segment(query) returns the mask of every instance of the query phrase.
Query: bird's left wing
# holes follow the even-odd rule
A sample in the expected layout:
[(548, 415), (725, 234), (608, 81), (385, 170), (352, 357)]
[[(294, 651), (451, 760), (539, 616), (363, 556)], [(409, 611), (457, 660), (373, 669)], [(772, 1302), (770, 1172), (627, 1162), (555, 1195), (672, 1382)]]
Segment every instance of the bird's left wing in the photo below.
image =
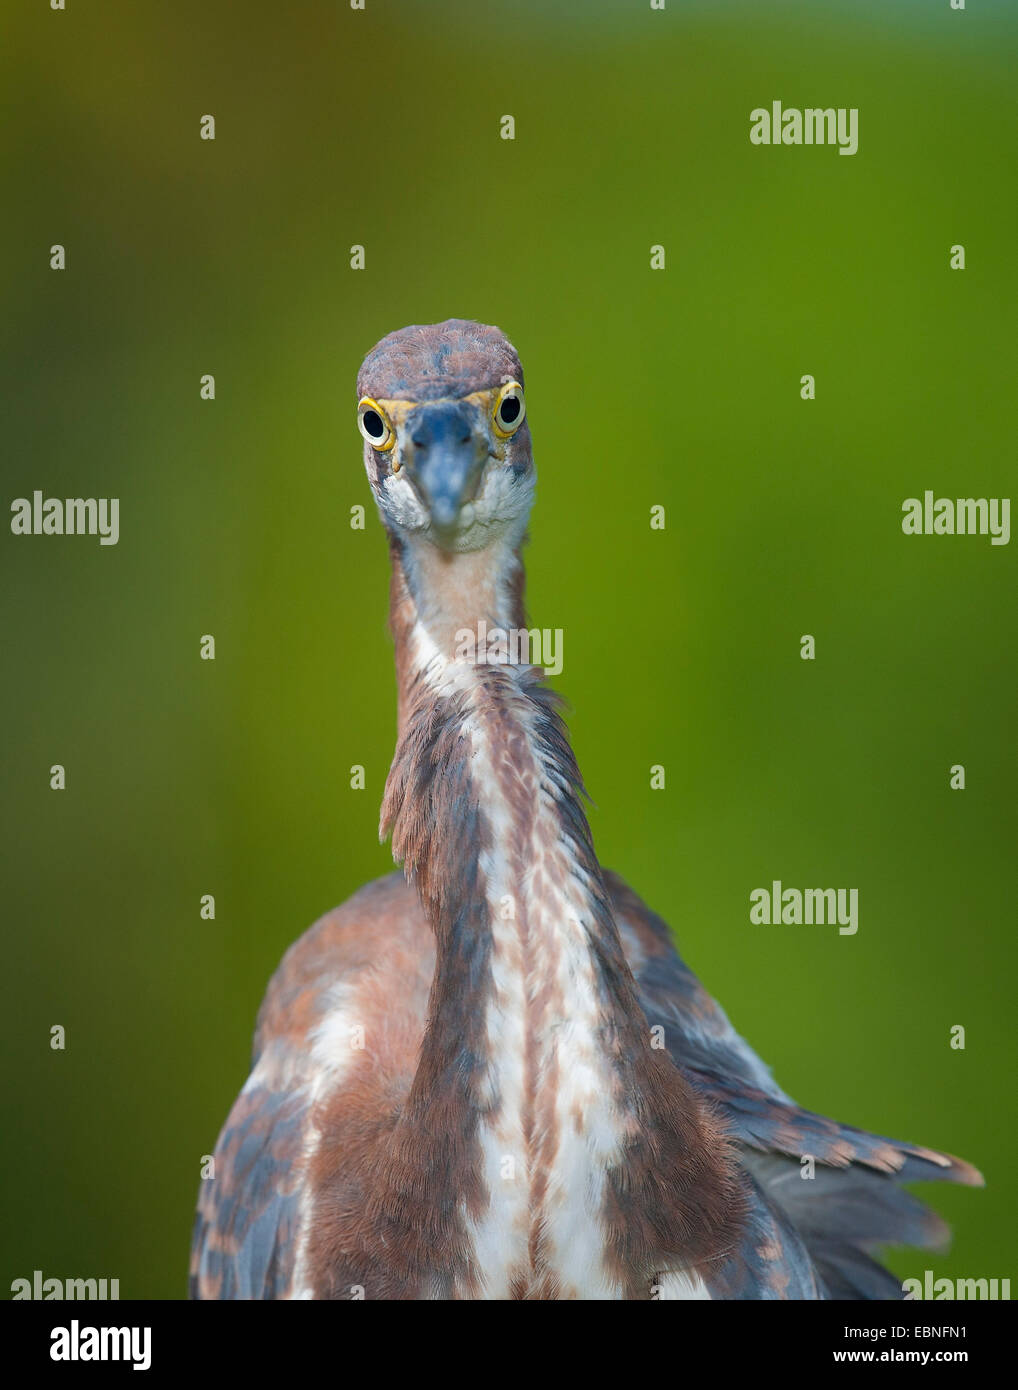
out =
[(618, 875), (608, 872), (605, 877), (626, 956), (637, 982), (641, 1002), (652, 1026), (661, 1026), (668, 1049), (684, 1069), (694, 1068), (762, 1092), (780, 1101), (793, 1103), (774, 1082), (770, 1070), (732, 1026), (725, 1013), (679, 956), (666, 921), (653, 912)]
[[(937, 1215), (899, 1186), (902, 1182), (942, 1180), (981, 1186), (983, 1177), (971, 1165), (950, 1155), (870, 1133), (803, 1109), (778, 1087), (765, 1064), (748, 1045), (678, 955), (667, 926), (616, 875), (605, 875), (620, 933), (649, 1025), (659, 1027), (669, 1054), (704, 1100), (717, 1112), (740, 1149), (742, 1165), (751, 1185), (751, 1226), (745, 1247), (719, 1282), (714, 1297), (816, 1297), (806, 1290), (797, 1244), (807, 1249), (823, 1297), (858, 1298), (901, 1298), (901, 1287), (870, 1255), (885, 1244), (937, 1247), (945, 1242), (949, 1231)], [(813, 1159), (813, 1181), (803, 1182), (803, 1160)], [(796, 1273), (791, 1284), (786, 1279), (790, 1266)], [(766, 1234), (767, 1222), (775, 1222), (773, 1234)]]

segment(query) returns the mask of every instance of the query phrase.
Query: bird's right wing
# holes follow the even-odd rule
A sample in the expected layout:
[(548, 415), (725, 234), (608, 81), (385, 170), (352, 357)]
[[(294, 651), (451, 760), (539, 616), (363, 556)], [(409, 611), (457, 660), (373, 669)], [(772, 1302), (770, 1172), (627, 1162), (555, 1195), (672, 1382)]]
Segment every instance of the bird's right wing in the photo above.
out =
[(295, 1285), (295, 1268), (300, 1240), (303, 1160), (308, 1148), (310, 1097), (307, 1085), (294, 1086), (286, 1079), (293, 1074), (271, 1046), (257, 1059), (247, 1082), (233, 1106), (216, 1146), (214, 1175), (202, 1182), (192, 1242), (189, 1288), (191, 1298), (205, 1300), (273, 1300), (300, 1296)]
[(302, 1265), (314, 1190), (309, 1171), (316, 1153), (322, 1109), (342, 1088), (343, 1067), (334, 1065), (339, 1054), (350, 1058), (350, 1023), (366, 1025), (371, 1038), (371, 1075), (386, 1092), (388, 1106), (408, 1088), (425, 1023), (434, 962), (434, 938), (415, 893), (399, 871), (367, 885), (341, 906), (323, 917), (289, 948), (271, 981), (258, 1016), (252, 1070), (226, 1121), (215, 1149), (215, 1174), (202, 1182), (192, 1244), (189, 1292), (197, 1299), (282, 1299), (311, 1297), (310, 1281)]

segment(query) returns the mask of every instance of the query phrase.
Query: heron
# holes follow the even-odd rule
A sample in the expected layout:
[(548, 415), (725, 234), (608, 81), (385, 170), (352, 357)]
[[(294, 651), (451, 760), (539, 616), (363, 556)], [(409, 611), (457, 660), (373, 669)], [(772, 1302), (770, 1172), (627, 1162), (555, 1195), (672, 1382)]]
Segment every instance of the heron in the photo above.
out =
[[(389, 544), (398, 731), (380, 814), (398, 868), (320, 919), (288, 950), (270, 983), (257, 1020), (252, 1068), (216, 1143), (214, 1177), (202, 1183), (192, 1247), (190, 1294), (198, 1299), (900, 1299), (903, 1290), (879, 1258), (884, 1245), (939, 1246), (947, 1226), (902, 1184), (932, 1178), (979, 1186), (981, 1174), (954, 1156), (865, 1132), (803, 1109), (782, 1089), (678, 954), (669, 926), (596, 857), (582, 784), (557, 695), (503, 635), (525, 629), (523, 547), (536, 482), (521, 360), (496, 327), (453, 319), (389, 333), (368, 353), (359, 372), (357, 417), (367, 477)], [(463, 632), (485, 633), (482, 649), (463, 655)]]

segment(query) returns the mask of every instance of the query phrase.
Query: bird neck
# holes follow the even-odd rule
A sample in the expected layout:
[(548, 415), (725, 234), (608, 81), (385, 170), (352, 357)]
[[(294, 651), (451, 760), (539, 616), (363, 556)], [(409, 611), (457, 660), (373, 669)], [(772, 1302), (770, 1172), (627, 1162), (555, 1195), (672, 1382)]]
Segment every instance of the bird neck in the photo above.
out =
[[(394, 1138), (387, 1183), (402, 1212), (416, 1189), (420, 1223), (441, 1246), (435, 1224), (461, 1223), (443, 1248), (457, 1252), (447, 1278), (466, 1295), (606, 1297), (646, 1292), (656, 1270), (692, 1267), (715, 1252), (732, 1197), (724, 1144), (665, 1051), (654, 1045), (623, 950), (584, 811), (580, 778), (556, 701), (535, 668), (458, 659), (454, 633), (479, 622), (522, 624), (522, 566), (509, 552), (482, 568), (472, 555), (434, 561), (449, 568), (428, 573), (429, 560), (409, 564), (395, 551), (392, 619), (400, 681), (400, 730), (381, 817), (436, 935), (437, 952), (427, 1028), (409, 1100)], [(414, 1177), (424, 1163), (444, 1190), (422, 1193)]]
[(469, 633), (474, 640), (474, 656), (496, 662), (499, 655), (489, 640), (494, 633), (523, 628), (525, 574), (518, 548), (500, 542), (482, 551), (447, 553), (425, 544), (414, 549), (391, 538), (390, 626), (394, 639), (398, 694), (398, 738), (402, 740), (410, 708), (438, 691), (431, 678), (438, 679), (451, 662), (463, 672), (470, 661), (457, 654), (464, 650), (463, 636)]

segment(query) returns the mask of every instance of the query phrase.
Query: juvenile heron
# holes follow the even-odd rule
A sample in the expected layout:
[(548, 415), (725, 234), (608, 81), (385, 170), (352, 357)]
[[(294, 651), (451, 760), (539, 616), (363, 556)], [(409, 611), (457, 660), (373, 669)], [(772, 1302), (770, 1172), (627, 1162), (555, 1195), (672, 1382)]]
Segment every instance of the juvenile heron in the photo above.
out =
[[(871, 1253), (882, 1244), (934, 1245), (946, 1230), (900, 1183), (931, 1178), (979, 1184), (976, 1170), (954, 1157), (865, 1133), (801, 1109), (784, 1093), (676, 953), (666, 924), (596, 858), (568, 734), (540, 671), (505, 648), (505, 632), (525, 629), (521, 553), (535, 480), (521, 366), (514, 348), (496, 328), (455, 320), (391, 333), (368, 354), (357, 380), (366, 472), (389, 540), (392, 568), (390, 610), (398, 683), (398, 735), (380, 820), (405, 871), (370, 884), (311, 928), (287, 953), (271, 982), (257, 1022), (253, 1068), (216, 1145), (216, 1177), (203, 1185), (193, 1243), (190, 1289), (198, 1299), (635, 1298), (895, 1298), (902, 1289)], [(491, 645), (462, 656), (462, 633), (489, 633)], [(799, 1177), (804, 1155), (816, 1162), (812, 1181)]]

